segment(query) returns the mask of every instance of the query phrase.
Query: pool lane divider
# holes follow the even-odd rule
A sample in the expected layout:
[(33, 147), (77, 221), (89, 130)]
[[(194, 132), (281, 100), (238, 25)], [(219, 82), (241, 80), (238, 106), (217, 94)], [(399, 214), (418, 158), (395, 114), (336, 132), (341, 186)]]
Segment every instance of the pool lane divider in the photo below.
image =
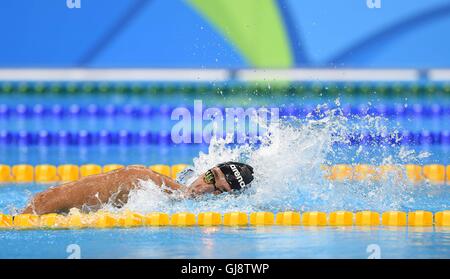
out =
[[(103, 130), (99, 131), (93, 131), (81, 130), (73, 132), (61, 130), (54, 132), (45, 130), (35, 131), (16, 131), (0, 130), (0, 145), (37, 146), (80, 146), (103, 145), (119, 145), (123, 146), (144, 145), (159, 145), (163, 144), (170, 145), (195, 145), (195, 143), (179, 143), (173, 142), (170, 131), (166, 130), (154, 131), (141, 130), (137, 131), (122, 130), (116, 131)], [(431, 131), (423, 130), (417, 132), (409, 131), (405, 131), (390, 133), (385, 133), (357, 132), (349, 134), (342, 143), (335, 143), (338, 145), (371, 145), (375, 144), (388, 145), (450, 145), (450, 130), (436, 131)], [(260, 144), (259, 140), (252, 137), (246, 133), (235, 132), (234, 136), (236, 140), (239, 138), (246, 138), (245, 143), (249, 143)], [(189, 138), (194, 138), (196, 134), (191, 134)], [(226, 134), (220, 136), (224, 138)]]
[(321, 166), (327, 178), (334, 181), (373, 181), (385, 179), (391, 179), (399, 181), (405, 179), (413, 183), (417, 183), (428, 182), (432, 184), (450, 184), (450, 165), (435, 164), (419, 165), (414, 164), (396, 165), (381, 165), (377, 166), (366, 164), (358, 164), (354, 165), (344, 164), (338, 164), (330, 166)]
[(450, 84), (439, 82), (432, 82), (429, 84), (396, 82), (380, 83), (370, 83), (358, 81), (338, 81), (334, 82), (318, 81), (293, 81), (283, 84), (275, 84), (269, 88), (253, 81), (243, 80), (236, 82), (216, 82), (196, 81), (176, 82), (172, 81), (164, 82), (108, 81), (103, 80), (99, 81), (71, 81), (49, 82), (41, 80), (37, 81), (0, 81), (0, 94), (64, 94), (75, 95), (79, 93), (86, 93), (95, 95), (100, 94), (153, 94), (157, 96), (161, 94), (170, 94), (174, 93), (191, 94), (208, 93), (206, 94), (249, 93), (262, 93), (283, 94), (288, 93), (301, 96), (307, 94), (313, 93), (317, 94), (322, 93), (335, 95), (344, 94), (352, 95), (361, 94), (362, 96), (376, 92), (379, 95), (391, 95), (395, 96), (425, 94), (446, 94), (450, 93)]
[[(450, 165), (435, 164), (421, 165), (410, 164), (402, 165), (378, 165), (358, 164), (354, 165), (346, 164), (338, 164), (334, 165), (324, 165), (321, 167), (323, 173), (326, 178), (332, 181), (342, 182), (349, 181), (379, 181), (389, 179), (389, 180), (408, 181), (412, 183), (419, 183), (428, 182), (432, 184), (442, 185), (446, 184), (450, 185)], [(85, 164), (80, 166), (71, 164), (59, 165), (55, 165), (43, 164), (34, 166), (26, 164), (13, 165), (13, 166), (0, 164), (0, 183), (54, 183), (75, 181), (83, 177), (113, 171), (126, 166), (119, 164), (110, 164), (102, 166), (95, 164)], [(186, 168), (187, 164), (178, 164), (172, 165), (156, 164), (148, 167), (156, 172), (170, 177), (175, 178), (179, 172)]]
[[(80, 166), (76, 165), (68, 164), (56, 166), (56, 165), (43, 164), (34, 166), (26, 164), (12, 165), (14, 166), (4, 165), (0, 165), (0, 183), (47, 183), (68, 182), (75, 181), (86, 176), (110, 172), (125, 167), (124, 165), (118, 164), (110, 164), (102, 166), (95, 164), (85, 164)], [(179, 172), (188, 166), (185, 164), (176, 164), (171, 166), (167, 165), (158, 164), (149, 166), (149, 168), (161, 174), (174, 178)], [(142, 165), (133, 165), (136, 166), (144, 166)]]
[(395, 211), (378, 212), (372, 211), (360, 211), (356, 212), (346, 211), (336, 211), (328, 213), (315, 211), (302, 213), (291, 211), (274, 213), (270, 212), (253, 212), (249, 214), (244, 212), (230, 212), (222, 214), (217, 212), (203, 212), (196, 214), (189, 212), (182, 212), (171, 214), (156, 212), (145, 214), (128, 211), (120, 213), (103, 212), (84, 214), (79, 212), (63, 215), (53, 213), (41, 215), (25, 214), (20, 214), (13, 216), (5, 214), (0, 214), (0, 229), (75, 229), (94, 228), (98, 229), (169, 226), (181, 227), (202, 226), (301, 226), (318, 227), (323, 226), (346, 227), (356, 226), (363, 227), (377, 227), (381, 226), (390, 227), (429, 227), (433, 226), (440, 227), (450, 227), (450, 210), (433, 213), (429, 211), (416, 210), (411, 212)]
[[(145, 118), (157, 116), (168, 117), (177, 106), (170, 106), (165, 104), (157, 106), (144, 105), (142, 106), (129, 104), (115, 105), (96, 105), (98, 104), (80, 105), (76, 104), (68, 105), (55, 104), (51, 106), (39, 104), (30, 105), (18, 104), (14, 106), (10, 105), (0, 104), (0, 119), (13, 117), (28, 118), (50, 117), (57, 118), (96, 117), (94, 118), (111, 117), (124, 117)], [(420, 104), (416, 104), (405, 106), (404, 104), (388, 105), (381, 104), (372, 107), (363, 104), (359, 105), (351, 105), (339, 107), (345, 116), (355, 115), (360, 116), (364, 116), (369, 115), (374, 116), (397, 117), (444, 117), (450, 115), (450, 106), (439, 104), (426, 105)], [(288, 116), (305, 117), (310, 114), (313, 117), (320, 117), (336, 107), (324, 108), (318, 109), (313, 106), (288, 105), (279, 107), (280, 116)], [(193, 113), (194, 109), (188, 106), (187, 109)], [(224, 113), (225, 113), (225, 108), (218, 108)]]

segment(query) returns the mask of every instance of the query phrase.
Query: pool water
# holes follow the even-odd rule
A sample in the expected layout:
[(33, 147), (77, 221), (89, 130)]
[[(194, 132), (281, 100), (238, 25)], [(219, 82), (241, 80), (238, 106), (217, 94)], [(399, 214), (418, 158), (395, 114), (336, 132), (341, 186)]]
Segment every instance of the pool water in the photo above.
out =
[[(273, 92), (269, 94), (253, 94), (250, 87), (244, 86), (240, 94), (205, 90), (184, 92), (173, 90), (166, 94), (118, 92), (36, 93), (14, 91), (0, 94), (0, 164), (100, 164), (192, 164), (195, 157), (198, 169), (224, 158), (233, 158), (237, 154), (252, 159), (264, 172), (265, 184), (259, 184), (255, 194), (235, 198), (207, 197), (198, 201), (172, 202), (152, 192), (139, 193), (144, 197), (134, 199), (131, 209), (142, 212), (163, 211), (169, 213), (188, 211), (196, 213), (203, 211), (277, 211), (292, 210), (300, 211), (369, 210), (381, 211), (394, 210), (428, 210), (434, 212), (450, 209), (450, 186), (425, 183), (412, 184), (407, 181), (347, 182), (330, 181), (324, 178), (320, 166), (324, 164), (435, 164), (450, 165), (450, 141), (447, 136), (450, 129), (450, 95), (439, 91), (423, 94), (407, 91), (393, 94), (372, 92), (353, 94), (344, 91), (324, 94), (313, 92)], [(81, 258), (366, 258), (370, 257), (393, 258), (450, 258), (450, 231), (444, 227), (296, 227), (240, 227), (176, 228), (170, 227), (153, 228), (57, 230), (0, 230), (0, 258), (67, 258), (73, 254), (72, 244), (78, 245)], [(231, 152), (225, 146), (213, 147), (204, 142), (199, 144), (174, 144), (167, 137), (176, 121), (170, 119), (173, 108), (184, 107), (193, 112), (194, 100), (201, 100), (204, 107), (278, 107), (283, 120), (301, 128), (286, 128), (281, 131), (281, 147), (269, 156), (263, 155), (273, 151), (271, 147), (255, 145), (254, 149), (239, 147)], [(45, 189), (50, 185), (9, 183), (0, 185), (0, 212), (15, 213), (26, 204), (31, 195)], [(376, 138), (380, 134), (389, 135), (398, 133), (408, 138), (412, 134), (410, 142), (387, 143)], [(342, 139), (354, 133), (364, 133), (368, 131), (372, 139), (361, 143)], [(344, 120), (322, 114), (334, 109), (343, 114)], [(150, 132), (152, 140), (142, 141), (139, 134)], [(73, 134), (73, 141), (67, 141), (61, 130)], [(321, 105), (321, 112), (314, 112), (317, 105)], [(122, 140), (109, 140), (115, 135)], [(300, 121), (292, 120), (290, 116), (296, 116)], [(117, 133), (126, 133), (121, 139)], [(305, 121), (311, 112), (315, 114)], [(107, 134), (102, 142), (102, 133)]]
[(80, 258), (364, 258), (374, 257), (387, 258), (450, 258), (450, 230), (443, 228), (380, 228), (322, 227), (255, 227), (233, 228), (218, 227), (202, 228), (198, 227), (182, 228), (174, 228), (168, 227), (101, 230), (66, 230), (16, 231), (0, 232), (1, 249), (0, 258), (53, 258), (62, 259), (70, 257), (75, 252), (67, 247), (73, 244), (79, 245)]

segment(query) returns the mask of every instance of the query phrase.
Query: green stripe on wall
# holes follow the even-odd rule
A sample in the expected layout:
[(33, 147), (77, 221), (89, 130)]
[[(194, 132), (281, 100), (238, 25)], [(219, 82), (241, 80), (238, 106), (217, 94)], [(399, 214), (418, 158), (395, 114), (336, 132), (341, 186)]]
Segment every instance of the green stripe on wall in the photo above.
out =
[(189, 0), (193, 7), (204, 16), (225, 36), (229, 39), (251, 66), (262, 68), (280, 68), (291, 67), (294, 63), (287, 35), (278, 8), (273, 0)]

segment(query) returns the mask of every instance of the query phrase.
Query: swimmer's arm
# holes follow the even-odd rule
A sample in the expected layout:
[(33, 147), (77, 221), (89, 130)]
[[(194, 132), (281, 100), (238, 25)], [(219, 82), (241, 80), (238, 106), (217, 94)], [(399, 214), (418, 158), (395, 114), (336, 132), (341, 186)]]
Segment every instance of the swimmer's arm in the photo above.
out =
[(159, 186), (164, 185), (172, 190), (185, 190), (183, 185), (179, 184), (170, 178), (159, 174), (145, 167), (126, 167), (103, 174), (89, 176), (76, 181), (64, 184), (57, 187), (53, 187), (36, 195), (22, 213), (29, 213), (42, 214), (66, 211), (72, 208), (77, 208), (81, 209), (84, 205), (94, 208), (99, 208), (104, 204), (112, 200), (113, 203), (120, 205), (126, 203), (128, 199), (128, 193), (133, 189), (139, 186), (138, 180), (151, 180)]

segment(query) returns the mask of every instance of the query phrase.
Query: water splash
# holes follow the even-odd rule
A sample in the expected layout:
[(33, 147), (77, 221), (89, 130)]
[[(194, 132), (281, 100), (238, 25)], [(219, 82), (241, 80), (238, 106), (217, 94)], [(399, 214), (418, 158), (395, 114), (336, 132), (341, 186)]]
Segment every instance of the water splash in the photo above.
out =
[(224, 139), (213, 138), (207, 153), (201, 153), (193, 161), (194, 170), (198, 175), (217, 164), (228, 160), (243, 161), (254, 167), (255, 178), (250, 189), (239, 195), (222, 194), (217, 196), (209, 195), (194, 199), (182, 199), (164, 194), (153, 182), (141, 182), (143, 189), (133, 191), (130, 195), (128, 204), (120, 210), (132, 210), (142, 212), (160, 211), (167, 212), (189, 211), (193, 212), (210, 211), (226, 212), (239, 210), (248, 212), (262, 210), (272, 211), (291, 210), (319, 210), (328, 212), (334, 210), (396, 210), (415, 206), (415, 188), (404, 179), (389, 179), (381, 181), (347, 182), (330, 181), (324, 177), (322, 166), (335, 163), (357, 163), (361, 162), (374, 165), (418, 162), (429, 154), (423, 153), (416, 153), (404, 147), (391, 144), (375, 144), (351, 146), (348, 136), (355, 132), (367, 131), (375, 135), (392, 131), (397, 132), (399, 127), (389, 127), (383, 117), (360, 116), (345, 117), (341, 109), (323, 110), (324, 106), (318, 106), (315, 112), (302, 119), (291, 117), (285, 118), (275, 123), (258, 123), (266, 126), (267, 132), (260, 140), (260, 144), (249, 144), (236, 146), (230, 145), (230, 138)]

